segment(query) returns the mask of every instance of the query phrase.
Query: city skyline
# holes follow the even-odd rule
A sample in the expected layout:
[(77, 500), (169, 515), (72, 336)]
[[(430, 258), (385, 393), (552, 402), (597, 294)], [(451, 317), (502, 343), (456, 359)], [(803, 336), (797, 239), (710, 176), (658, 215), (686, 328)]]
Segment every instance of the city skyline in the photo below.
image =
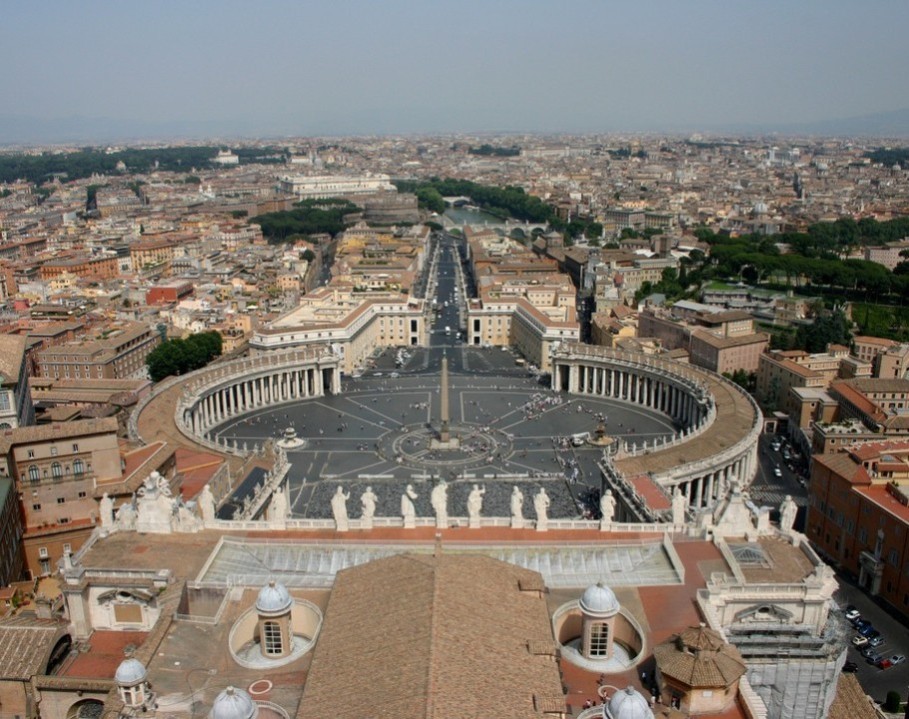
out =
[(882, 135), (904, 126), (909, 99), (894, 93), (892, 79), (909, 66), (909, 50), (899, 36), (909, 22), (909, 5), (883, 1), (874, 15), (856, 1), (732, 5), (706, 0), (683, 4), (577, 2), (565, 7), (538, 2), (461, 3), (456, 6), (434, 2), (346, 3), (338, 5), (304, 5), (274, 1), (252, 6), (236, 3), (140, 6), (104, 3), (24, 5), (7, 8), (2, 38), (16, 69), (0, 78), (0, 90), (12, 101), (0, 115), (0, 143), (134, 136), (236, 136), (520, 132), (582, 132), (807, 131), (822, 134), (829, 121), (875, 115)]

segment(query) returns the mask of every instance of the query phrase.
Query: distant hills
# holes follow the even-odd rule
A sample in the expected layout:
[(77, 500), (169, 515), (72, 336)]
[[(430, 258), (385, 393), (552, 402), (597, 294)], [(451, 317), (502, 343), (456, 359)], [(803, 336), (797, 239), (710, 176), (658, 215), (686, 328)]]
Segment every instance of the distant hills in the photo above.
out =
[[(252, 137), (263, 137), (292, 134), (285, 127), (280, 130), (256, 125), (253, 121), (216, 120), (212, 121), (171, 121), (167, 122), (133, 121), (112, 118), (75, 116), (66, 118), (50, 118), (15, 115), (0, 115), (0, 146), (25, 144), (76, 143), (92, 144), (146, 140), (201, 139)], [(690, 127), (690, 131), (752, 135), (763, 134), (900, 138), (909, 138), (909, 107), (905, 109), (803, 123), (706, 124), (701, 128)], [(656, 132), (676, 132), (667, 128), (659, 129), (648, 122), (649, 127), (638, 129)], [(363, 128), (361, 132), (371, 134), (369, 128)], [(423, 132), (430, 134), (435, 131), (428, 128)], [(557, 131), (550, 129), (545, 133), (550, 134)], [(463, 132), (470, 132), (471, 128), (464, 128)], [(635, 128), (623, 128), (629, 132)]]

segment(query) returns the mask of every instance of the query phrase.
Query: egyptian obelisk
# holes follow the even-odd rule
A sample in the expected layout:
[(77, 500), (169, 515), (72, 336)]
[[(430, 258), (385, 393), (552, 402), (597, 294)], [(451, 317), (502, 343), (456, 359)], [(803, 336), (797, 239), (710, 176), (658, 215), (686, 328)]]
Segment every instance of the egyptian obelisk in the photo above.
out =
[(448, 365), (447, 356), (443, 356), (442, 360), (441, 369), (440, 406), (440, 419), (439, 442), (443, 445), (448, 445), (450, 441), (449, 419), (450, 419), (448, 378)]

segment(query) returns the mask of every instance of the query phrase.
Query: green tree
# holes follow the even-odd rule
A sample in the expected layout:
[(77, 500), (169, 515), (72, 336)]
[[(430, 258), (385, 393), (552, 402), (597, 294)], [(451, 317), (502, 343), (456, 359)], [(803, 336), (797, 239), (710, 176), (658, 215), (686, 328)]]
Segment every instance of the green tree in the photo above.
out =
[(825, 312), (816, 318), (812, 324), (799, 327), (796, 333), (795, 343), (797, 347), (813, 353), (826, 351), (828, 344), (839, 344), (847, 346), (851, 344), (852, 335), (849, 322), (842, 310), (836, 310), (831, 312)]

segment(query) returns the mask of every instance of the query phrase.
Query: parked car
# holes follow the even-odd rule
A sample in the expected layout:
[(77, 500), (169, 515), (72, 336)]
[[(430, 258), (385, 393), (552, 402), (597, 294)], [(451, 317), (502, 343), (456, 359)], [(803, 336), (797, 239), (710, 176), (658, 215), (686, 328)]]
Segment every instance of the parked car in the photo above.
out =
[(862, 647), (867, 645), (869, 641), (867, 638), (861, 635), (856, 635), (852, 640), (853, 646), (858, 647)]
[(866, 647), (863, 650), (863, 656), (865, 657), (868, 664), (876, 665), (879, 661), (885, 658), (885, 656), (875, 649), (870, 647)]
[(782, 477), (782, 473), (781, 468), (778, 466), (774, 468), (773, 472), (774, 474), (777, 478)]
[(847, 661), (844, 665), (842, 671), (849, 673), (856, 673), (858, 666), (855, 662)]
[(851, 605), (846, 607), (845, 614), (845, 618), (849, 621), (853, 621), (853, 622), (861, 617), (860, 613), (856, 607)]
[(874, 636), (876, 636), (875, 632), (878, 631), (870, 624), (867, 625), (858, 630), (859, 634), (866, 637), (870, 639)]
[(858, 631), (868, 626), (871, 626), (872, 624), (869, 620), (861, 618), (852, 621), (853, 627)]
[(896, 654), (889, 657), (890, 662), (894, 665), (903, 663), (906, 659), (905, 655)]
[(884, 670), (889, 668), (893, 666), (891, 661), (885, 658), (879, 661), (876, 665), (880, 670)]
[(878, 647), (884, 644), (886, 640), (883, 636), (879, 635), (874, 637), (869, 637), (869, 645), (873, 647)]

